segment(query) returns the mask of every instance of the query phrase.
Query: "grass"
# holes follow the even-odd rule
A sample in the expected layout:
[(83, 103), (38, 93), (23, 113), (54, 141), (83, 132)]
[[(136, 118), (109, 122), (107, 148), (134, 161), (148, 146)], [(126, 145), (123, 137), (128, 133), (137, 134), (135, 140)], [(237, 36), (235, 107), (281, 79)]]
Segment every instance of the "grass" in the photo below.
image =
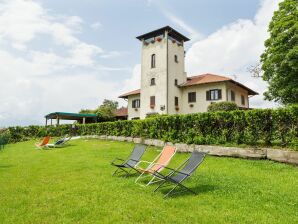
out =
[[(70, 142), (69, 146), (60, 149), (46, 150), (38, 150), (34, 148), (32, 141), (8, 145), (5, 149), (0, 151), (0, 223), (125, 223), (298, 223), (298, 168), (293, 166), (266, 161), (261, 161), (214, 157), (208, 156), (190, 180), (186, 181), (186, 185), (197, 192), (197, 196), (188, 193), (184, 193), (168, 199), (163, 199), (166, 188), (157, 193), (152, 193), (156, 186), (142, 187), (134, 183), (136, 176), (127, 178), (110, 176), (114, 169), (109, 162), (116, 157), (126, 157), (134, 146), (130, 143), (93, 140), (75, 140)], [(189, 154), (176, 154), (170, 166), (175, 167), (186, 158)], [(150, 148), (145, 155), (145, 159), (151, 159), (158, 153), (156, 149)]]

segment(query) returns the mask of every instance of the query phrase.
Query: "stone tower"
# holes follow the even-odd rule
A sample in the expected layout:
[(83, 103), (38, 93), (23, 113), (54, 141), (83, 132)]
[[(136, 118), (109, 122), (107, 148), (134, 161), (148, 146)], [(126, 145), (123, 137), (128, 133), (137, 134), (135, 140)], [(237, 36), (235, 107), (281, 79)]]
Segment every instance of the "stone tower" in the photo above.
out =
[(140, 118), (142, 119), (151, 114), (179, 114), (182, 105), (181, 92), (179, 84), (184, 83), (186, 80), (184, 57), (184, 42), (188, 41), (189, 39), (172, 28), (168, 26), (155, 30), (137, 37), (142, 43), (141, 76), (141, 103)]

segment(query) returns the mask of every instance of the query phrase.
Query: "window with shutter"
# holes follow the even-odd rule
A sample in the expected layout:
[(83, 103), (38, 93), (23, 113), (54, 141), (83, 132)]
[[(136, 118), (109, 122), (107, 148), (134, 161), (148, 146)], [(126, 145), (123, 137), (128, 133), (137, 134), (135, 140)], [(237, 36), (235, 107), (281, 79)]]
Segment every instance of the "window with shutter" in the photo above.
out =
[(212, 90), (206, 91), (206, 100), (218, 100), (222, 98), (222, 90), (220, 89), (214, 89)]
[(231, 101), (235, 101), (235, 93), (232, 89), (231, 92)]
[(179, 100), (178, 97), (175, 97), (175, 105), (177, 108), (179, 104)]
[(244, 95), (241, 95), (241, 104), (244, 105), (245, 105), (245, 99)]
[(188, 101), (189, 103), (193, 103), (196, 102), (196, 92), (189, 92), (188, 95)]
[(150, 106), (153, 107), (155, 106), (155, 96), (151, 96), (150, 99)]

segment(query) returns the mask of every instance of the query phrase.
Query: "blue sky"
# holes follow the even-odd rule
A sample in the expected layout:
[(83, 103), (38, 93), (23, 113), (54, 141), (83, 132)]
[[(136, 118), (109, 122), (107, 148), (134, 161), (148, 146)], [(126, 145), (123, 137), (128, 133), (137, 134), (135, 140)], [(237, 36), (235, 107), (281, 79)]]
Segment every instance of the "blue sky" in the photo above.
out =
[(247, 67), (258, 62), (259, 57), (264, 49), (263, 42), (268, 36), (267, 30), (268, 24), (279, 1), (273, 0), (192, 0), (184, 1), (170, 0), (166, 1), (148, 0), (87, 0), (83, 1), (75, 0), (0, 0), (0, 126), (38, 124), (43, 124), (45, 114), (56, 111), (76, 112), (83, 108), (96, 108), (105, 98), (118, 100), (122, 106), (126, 103), (116, 97), (121, 93), (139, 88), (141, 45), (135, 37), (146, 32), (169, 25), (192, 39), (186, 46), (186, 70), (190, 76), (206, 72), (215, 73), (229, 76), (259, 92), (260, 96), (251, 99), (251, 106), (256, 107), (270, 107), (277, 106), (272, 103), (264, 101), (262, 94), (267, 88), (266, 83), (259, 79), (252, 78), (247, 71)]

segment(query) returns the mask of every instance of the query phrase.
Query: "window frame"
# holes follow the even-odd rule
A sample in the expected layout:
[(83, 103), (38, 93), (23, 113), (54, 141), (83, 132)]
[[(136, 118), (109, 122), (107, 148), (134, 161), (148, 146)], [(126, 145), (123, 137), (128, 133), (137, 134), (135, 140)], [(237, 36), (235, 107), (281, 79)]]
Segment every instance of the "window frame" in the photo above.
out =
[(174, 85), (177, 86), (178, 86), (178, 79), (175, 79), (174, 81)]
[(152, 54), (151, 57), (151, 68), (156, 68), (156, 54)]
[(179, 97), (175, 96), (174, 101), (174, 105), (175, 107), (179, 107)]
[(196, 103), (196, 92), (188, 92), (188, 103)]
[(222, 98), (222, 89), (211, 89), (207, 91), (206, 92), (206, 101), (214, 101), (221, 100)]
[(245, 106), (245, 96), (243, 95), (241, 95), (241, 105)]
[(178, 59), (178, 55), (174, 55), (174, 60), (177, 64), (179, 62)]
[(152, 86), (156, 85), (155, 78), (151, 78), (150, 82), (150, 86)]
[(150, 96), (150, 107), (155, 107), (156, 103), (156, 101), (155, 96)]
[(235, 91), (231, 90), (230, 93), (231, 101), (235, 102), (236, 98), (236, 96)]
[(133, 100), (132, 101), (132, 108), (140, 108), (140, 99), (135, 99)]

